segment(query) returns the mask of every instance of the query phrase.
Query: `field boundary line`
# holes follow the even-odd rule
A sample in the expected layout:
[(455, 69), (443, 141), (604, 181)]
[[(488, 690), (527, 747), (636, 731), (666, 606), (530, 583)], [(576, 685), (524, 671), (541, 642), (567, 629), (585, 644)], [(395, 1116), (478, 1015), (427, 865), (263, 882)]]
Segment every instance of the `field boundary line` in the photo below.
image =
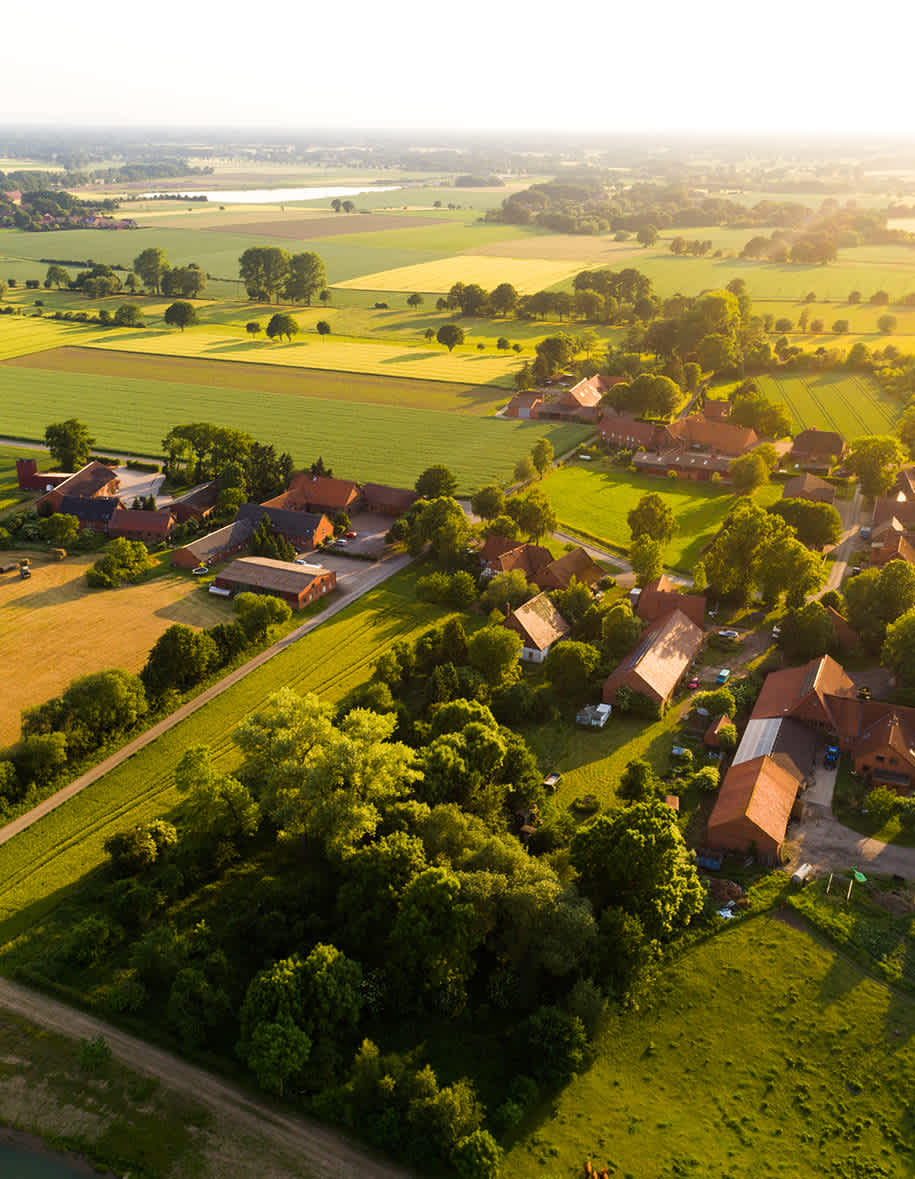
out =
[(318, 615), (310, 619), (169, 715), (100, 763), (53, 794), (20, 817), (0, 828), (0, 845), (4, 844), (86, 788), (102, 778), (140, 751), (288, 647), (411, 563), (412, 557), (398, 556), (383, 562), (380, 569), (355, 592), (341, 597)]

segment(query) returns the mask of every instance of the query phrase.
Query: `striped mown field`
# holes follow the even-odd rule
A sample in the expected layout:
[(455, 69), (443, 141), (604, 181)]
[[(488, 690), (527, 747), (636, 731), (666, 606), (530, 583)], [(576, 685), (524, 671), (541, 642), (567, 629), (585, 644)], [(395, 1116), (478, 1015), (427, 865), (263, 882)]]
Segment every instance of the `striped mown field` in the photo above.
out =
[(902, 407), (882, 391), (874, 379), (865, 374), (826, 372), (820, 373), (765, 376), (757, 379), (761, 392), (771, 400), (784, 402), (790, 412), (796, 429), (813, 428), (839, 432), (848, 441), (863, 435), (890, 433)]

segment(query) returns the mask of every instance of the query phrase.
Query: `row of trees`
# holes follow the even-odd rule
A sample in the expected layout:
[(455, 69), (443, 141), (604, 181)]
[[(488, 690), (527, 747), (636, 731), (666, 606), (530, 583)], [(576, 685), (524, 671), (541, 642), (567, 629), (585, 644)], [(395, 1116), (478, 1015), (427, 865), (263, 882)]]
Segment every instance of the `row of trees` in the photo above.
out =
[(287, 487), (293, 471), (292, 456), (286, 452), (278, 454), (274, 446), (259, 443), (243, 431), (204, 422), (196, 422), (173, 427), (161, 442), (166, 457), (164, 469), (171, 480), (192, 484), (219, 477), (221, 486), (227, 488), (241, 487), (246, 499), (261, 502), (278, 494)]
[(310, 306), (313, 297), (326, 288), (326, 271), (323, 261), (315, 252), (290, 253), (278, 247), (252, 247), (244, 251), (239, 260), (239, 273), (250, 299), (271, 303), (278, 299), (281, 295), (290, 302), (303, 303)]

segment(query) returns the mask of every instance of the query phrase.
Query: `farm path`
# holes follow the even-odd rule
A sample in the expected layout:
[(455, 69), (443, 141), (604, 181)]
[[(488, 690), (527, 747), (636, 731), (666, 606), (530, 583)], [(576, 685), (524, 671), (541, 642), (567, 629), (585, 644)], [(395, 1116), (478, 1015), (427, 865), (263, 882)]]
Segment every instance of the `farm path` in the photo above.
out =
[(808, 807), (795, 839), (799, 845), (798, 862), (808, 862), (821, 871), (841, 870), (853, 866), (887, 875), (898, 875), (910, 880), (915, 879), (915, 848), (890, 845), (880, 840), (864, 836), (843, 825), (833, 816), (828, 808), (814, 804)]
[[(618, 553), (598, 548), (561, 531), (555, 531), (552, 536), (561, 542), (574, 544), (582, 548), (592, 559), (607, 561), (615, 565), (621, 570), (621, 574), (617, 576), (617, 583), (628, 588), (635, 584), (635, 576), (630, 563)], [(691, 579), (665, 569), (665, 575), (668, 580), (682, 587), (691, 585)], [(632, 578), (631, 582), (627, 582), (626, 578)]]
[(826, 582), (821, 590), (813, 597), (819, 597), (830, 589), (839, 589), (846, 572), (849, 558), (853, 549), (855, 539), (858, 534), (858, 525), (863, 499), (857, 486), (853, 499), (842, 502), (839, 508), (843, 527), (840, 541), (834, 552), (834, 559)]
[(410, 1172), (373, 1157), (339, 1133), (297, 1116), (288, 1115), (248, 1095), (244, 1090), (85, 1013), (5, 979), (0, 979), (0, 1005), (22, 1018), (67, 1037), (91, 1040), (103, 1035), (114, 1057), (131, 1069), (153, 1077), (225, 1118), (241, 1135), (269, 1136), (271, 1141), (302, 1161), (301, 1179), (337, 1179), (357, 1175), (370, 1179), (409, 1179)]
[(118, 766), (172, 728), (331, 617), (408, 565), (413, 558), (398, 555), (381, 562), (364, 576), (359, 578), (352, 592), (342, 595), (322, 612), (309, 620), (140, 735), (108, 758), (15, 820), (0, 828), (0, 844), (5, 843)]

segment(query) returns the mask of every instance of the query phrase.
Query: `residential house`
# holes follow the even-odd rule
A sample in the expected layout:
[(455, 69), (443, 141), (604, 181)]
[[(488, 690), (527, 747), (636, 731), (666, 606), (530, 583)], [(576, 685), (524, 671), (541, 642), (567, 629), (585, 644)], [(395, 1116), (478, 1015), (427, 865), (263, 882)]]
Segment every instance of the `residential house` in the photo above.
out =
[(249, 503), (241, 506), (236, 516), (236, 522), (248, 522), (253, 530), (266, 515), (273, 534), (282, 536), (299, 551), (310, 551), (333, 537), (333, 525), (326, 515), (302, 510), (287, 510), (269, 506), (269, 503), (261, 505)]
[(110, 467), (96, 461), (91, 461), (78, 471), (69, 475), (49, 490), (37, 501), (36, 509), (40, 515), (46, 516), (62, 510), (61, 503), (64, 497), (77, 498), (115, 497), (120, 485), (118, 477)]
[(554, 644), (568, 635), (571, 629), (569, 625), (553, 605), (546, 593), (541, 593), (509, 614), (503, 625), (521, 635), (522, 642), (521, 660), (537, 663), (543, 662)]
[(603, 569), (579, 546), (555, 560), (549, 550), (544, 547), (527, 543), (522, 543), (497, 536), (489, 536), (480, 551), (480, 560), (484, 571), (493, 574), (520, 569), (529, 580), (543, 590), (567, 589), (573, 577), (587, 586), (593, 586), (604, 576)]
[(191, 519), (204, 520), (210, 517), (217, 507), (219, 492), (218, 482), (213, 480), (196, 488), (173, 501), (170, 508), (178, 524), (182, 524)]
[(602, 695), (604, 703), (613, 703), (620, 688), (624, 686), (649, 698), (662, 708), (668, 703), (678, 682), (702, 647), (703, 631), (684, 613), (678, 609), (668, 614), (642, 635), (637, 645), (621, 662), (604, 683)]
[(658, 446), (662, 451), (672, 447), (704, 451), (715, 456), (723, 456), (733, 459), (748, 453), (758, 445), (759, 439), (755, 431), (748, 427), (738, 426), (726, 421), (710, 419), (702, 414), (691, 414), (686, 417), (676, 419), (663, 427)]
[[(641, 442), (648, 449), (634, 453), (632, 461), (637, 470), (660, 475), (673, 471), (680, 477), (695, 481), (710, 481), (716, 473), (724, 480), (730, 479), (730, 464), (736, 458), (750, 452), (760, 442), (753, 429), (734, 425), (727, 421), (710, 419), (701, 414), (692, 414), (665, 424), (655, 424), (650, 442)], [(606, 414), (601, 423), (601, 434), (610, 441), (612, 420)]]
[(707, 602), (706, 595), (680, 593), (676, 584), (665, 575), (660, 577), (644, 586), (639, 594), (636, 609), (637, 616), (650, 623), (654, 622), (675, 610), (680, 610), (700, 628), (704, 627)]
[[(844, 650), (851, 650), (860, 644), (860, 637), (858, 633), (839, 612), (831, 606), (825, 606), (826, 612), (833, 624), (839, 645)], [(912, 555), (915, 557), (915, 550)]]
[(591, 587), (602, 579), (605, 573), (583, 548), (577, 547), (534, 572), (532, 579), (542, 590), (567, 589), (573, 578), (585, 585)]
[(600, 416), (600, 406), (601, 398), (613, 384), (618, 383), (618, 379), (606, 379), (598, 374), (581, 381), (561, 393), (555, 405), (555, 412), (558, 416), (595, 424)]
[(148, 511), (120, 508), (111, 516), (107, 533), (111, 537), (122, 537), (133, 540), (140, 540), (146, 543), (158, 543), (166, 541), (175, 525), (175, 517), (169, 507), (158, 511)]
[(417, 499), (416, 491), (371, 483), (362, 486), (362, 493), (365, 507), (367, 511), (387, 516), (398, 517), (406, 513)]
[(504, 412), (505, 417), (525, 420), (536, 419), (545, 403), (543, 392), (536, 391), (524, 391), (516, 393), (509, 402)]
[(847, 444), (840, 433), (811, 428), (802, 431), (795, 438), (788, 456), (788, 461), (803, 468), (816, 471), (827, 471), (834, 465), (843, 459), (847, 451)]
[(870, 554), (870, 565), (880, 567), (893, 560), (901, 560), (909, 564), (915, 565), (915, 547), (912, 542), (915, 538), (912, 533), (907, 534), (892, 527), (881, 532), (871, 545)]
[(834, 504), (836, 496), (836, 490), (834, 486), (826, 481), (810, 473), (804, 473), (788, 480), (783, 486), (782, 499), (801, 499), (814, 502)]
[(287, 510), (327, 514), (332, 516), (341, 511), (349, 513), (360, 508), (362, 497), (358, 484), (352, 481), (321, 475), (313, 475), (309, 470), (294, 474), (286, 491), (266, 502), (264, 506)]
[(225, 590), (231, 593), (249, 592), (269, 594), (280, 598), (288, 603), (293, 610), (299, 610), (336, 587), (336, 573), (316, 564), (300, 564), (259, 557), (245, 557), (233, 561), (214, 578), (213, 585), (219, 590)]

